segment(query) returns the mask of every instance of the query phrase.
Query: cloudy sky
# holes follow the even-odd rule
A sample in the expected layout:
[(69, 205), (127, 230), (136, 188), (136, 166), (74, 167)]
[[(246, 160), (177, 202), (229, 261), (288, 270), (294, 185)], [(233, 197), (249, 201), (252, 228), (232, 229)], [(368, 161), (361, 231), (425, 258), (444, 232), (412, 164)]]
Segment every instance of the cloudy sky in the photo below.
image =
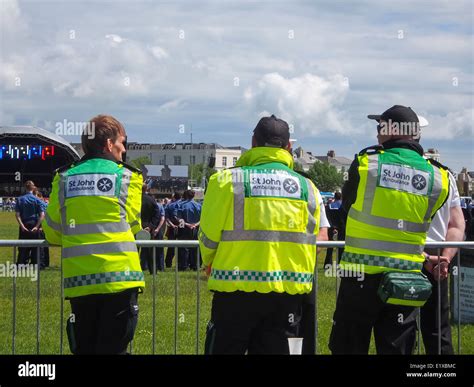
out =
[[(333, 148), (337, 154), (352, 158), (359, 150), (375, 142), (375, 124), (365, 116), (380, 113), (394, 104), (410, 106), (431, 123), (422, 133), (422, 145), (439, 149), (444, 163), (456, 171), (464, 167), (474, 171), (473, 138), (473, 67), (474, 61), (473, 4), (471, 0), (430, 0), (383, 2), (378, 0), (250, 1), (24, 1), (0, 0), (1, 21), (0, 82), (0, 125), (36, 125), (55, 132), (56, 122), (85, 121), (99, 113), (112, 114), (125, 124), (131, 142), (188, 142), (191, 128), (194, 142), (212, 142), (249, 147), (252, 128), (263, 114), (274, 113), (292, 124), (297, 145), (320, 156)], [(78, 138), (66, 137), (71, 142)]]

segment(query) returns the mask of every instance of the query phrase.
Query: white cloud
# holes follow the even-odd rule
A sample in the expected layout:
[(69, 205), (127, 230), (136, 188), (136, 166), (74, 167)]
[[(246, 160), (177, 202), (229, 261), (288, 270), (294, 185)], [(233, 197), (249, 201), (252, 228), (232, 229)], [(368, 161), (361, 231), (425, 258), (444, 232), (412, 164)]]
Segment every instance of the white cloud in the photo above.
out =
[(24, 37), (28, 30), (28, 25), (22, 14), (18, 1), (14, 0), (0, 0), (0, 9), (2, 28), (2, 47), (5, 43), (9, 44), (13, 44), (12, 40), (16, 40), (20, 38)]
[(422, 139), (440, 139), (444, 140), (451, 139), (464, 139), (471, 142), (474, 132), (474, 108), (468, 108), (458, 111), (454, 111), (444, 115), (429, 115), (426, 117), (429, 122), (429, 126), (422, 129)]
[(158, 107), (158, 111), (161, 112), (168, 112), (181, 109), (185, 107), (186, 103), (180, 99), (176, 99), (167, 102)]
[(119, 35), (113, 34), (108, 34), (104, 37), (109, 40), (112, 47), (116, 47), (117, 46), (124, 41), (123, 40)]
[(311, 74), (305, 74), (299, 77), (286, 78), (277, 73), (271, 73), (263, 76), (256, 85), (248, 88), (244, 93), (244, 97), (249, 107), (254, 111), (261, 114), (272, 112), (284, 119), (294, 127), (295, 135), (317, 135), (328, 131), (346, 134), (352, 132), (352, 127), (342, 112), (343, 103), (349, 90), (349, 86), (346, 78), (339, 74), (334, 75), (326, 78)]
[(158, 46), (153, 46), (155, 47), (151, 47), (150, 49), (154, 57), (158, 59), (165, 59), (169, 57), (169, 54), (162, 48)]
[(93, 94), (94, 90), (91, 84), (87, 83), (82, 83), (73, 89), (72, 94), (74, 97), (78, 97), (82, 98), (83, 97), (87, 97)]

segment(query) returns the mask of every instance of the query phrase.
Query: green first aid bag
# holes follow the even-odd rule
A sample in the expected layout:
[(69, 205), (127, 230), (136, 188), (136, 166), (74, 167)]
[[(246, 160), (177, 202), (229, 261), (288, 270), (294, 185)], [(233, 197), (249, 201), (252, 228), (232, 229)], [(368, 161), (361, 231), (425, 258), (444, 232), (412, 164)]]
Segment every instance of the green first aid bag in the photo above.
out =
[(378, 294), (382, 301), (389, 304), (419, 307), (423, 306), (431, 295), (432, 285), (426, 276), (420, 272), (416, 273), (412, 272), (401, 272), (391, 271), (384, 274), (378, 289)]

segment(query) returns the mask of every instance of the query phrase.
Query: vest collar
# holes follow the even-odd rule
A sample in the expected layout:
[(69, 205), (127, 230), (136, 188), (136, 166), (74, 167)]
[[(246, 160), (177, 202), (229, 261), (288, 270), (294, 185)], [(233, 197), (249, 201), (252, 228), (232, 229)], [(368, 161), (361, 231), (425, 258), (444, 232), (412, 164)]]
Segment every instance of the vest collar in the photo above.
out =
[(236, 167), (249, 166), (254, 166), (256, 165), (274, 162), (282, 163), (292, 169), (293, 169), (293, 158), (291, 154), (286, 150), (281, 148), (263, 147), (254, 147), (249, 150), (242, 155), (236, 163)]
[(80, 161), (84, 161), (97, 158), (105, 159), (113, 162), (118, 163), (115, 159), (111, 153), (92, 153), (90, 154), (86, 154), (82, 157)]
[(385, 142), (382, 145), (384, 150), (385, 149), (399, 148), (408, 149), (416, 152), (423, 157), (424, 151), (421, 145), (417, 142), (413, 140), (395, 139), (393, 140), (389, 140)]

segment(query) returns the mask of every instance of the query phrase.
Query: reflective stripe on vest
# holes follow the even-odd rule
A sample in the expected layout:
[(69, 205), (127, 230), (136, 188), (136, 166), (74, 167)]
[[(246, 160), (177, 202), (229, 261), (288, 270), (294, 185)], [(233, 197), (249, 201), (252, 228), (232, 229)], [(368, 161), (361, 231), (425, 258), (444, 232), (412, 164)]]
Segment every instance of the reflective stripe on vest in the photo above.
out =
[(204, 246), (210, 249), (217, 249), (217, 248), (219, 244), (218, 242), (213, 241), (206, 236), (202, 229), (199, 229), (199, 238), (200, 242), (202, 242)]
[[(132, 175), (132, 171), (126, 168), (121, 168), (123, 169), (122, 173), (122, 177), (120, 191), (118, 201), (119, 199), (120, 209), (120, 215), (123, 220), (126, 221), (126, 204), (128, 196), (128, 191)], [(138, 221), (137, 224), (138, 226)]]
[(432, 211), (433, 211), (434, 207), (442, 192), (443, 185), (442, 182), (442, 176), (440, 170), (437, 168), (433, 167), (434, 174), (434, 178), (433, 189), (431, 195), (429, 196), (428, 207), (424, 219), (426, 223), (430, 220)]
[(70, 288), (82, 286), (102, 284), (116, 282), (143, 281), (144, 277), (143, 272), (139, 271), (134, 271), (130, 272), (112, 272), (93, 274), (84, 275), (64, 278), (64, 288)]
[(72, 224), (68, 227), (66, 229), (64, 233), (66, 235), (80, 235), (85, 234), (106, 233), (125, 232), (129, 230), (130, 226), (124, 221), (119, 222), (107, 222), (101, 223), (79, 224)]
[(244, 205), (245, 199), (243, 175), (243, 171), (240, 168), (232, 170), (232, 179), (234, 198), (234, 230), (243, 230), (244, 226)]
[(377, 184), (378, 170), (378, 154), (373, 155), (368, 155), (368, 165), (367, 178), (362, 209), (363, 212), (370, 214), (372, 209), (373, 201), (376, 188)]
[(212, 269), (211, 274), (212, 277), (217, 280), (232, 281), (244, 281), (265, 282), (286, 281), (300, 283), (311, 283), (313, 279), (313, 273), (299, 273), (287, 271), (275, 271), (265, 272), (246, 270), (238, 271), (240, 270), (220, 270)]
[(65, 190), (67, 178), (67, 172), (65, 172), (60, 174), (59, 183), (59, 188), (58, 192), (60, 208), (61, 216), (61, 225), (63, 232), (64, 233), (67, 228), (67, 217), (65, 200)]
[(426, 222), (422, 223), (417, 223), (399, 219), (386, 218), (365, 213), (357, 210), (352, 206), (349, 212), (349, 216), (353, 219), (358, 221), (372, 226), (381, 227), (402, 231), (415, 232), (427, 232), (429, 229), (430, 223)]
[(69, 247), (63, 247), (62, 252), (62, 258), (71, 258), (81, 256), (94, 255), (114, 253), (127, 252), (137, 252), (136, 242), (107, 242), (109, 243), (85, 244)]
[(280, 231), (258, 230), (223, 230), (221, 240), (224, 241), (251, 241), (274, 242), (288, 242), (304, 244), (316, 244), (316, 235), (309, 235), (305, 233), (298, 232)]
[(308, 197), (308, 201), (307, 205), (308, 211), (308, 222), (307, 226), (306, 231), (309, 234), (313, 234), (315, 230), (316, 222), (316, 220), (313, 215), (316, 209), (316, 199), (310, 182), (309, 179), (305, 178), (306, 186), (307, 184)]
[(53, 221), (49, 215), (49, 214), (47, 211), (45, 214), (45, 219), (49, 227), (55, 231), (62, 233), (62, 231), (61, 224), (58, 223)]
[(408, 244), (400, 242), (393, 242), (376, 240), (363, 238), (359, 238), (350, 236), (346, 236), (346, 244), (350, 246), (363, 249), (372, 250), (392, 252), (406, 254), (422, 254), (425, 245)]
[(345, 252), (343, 254), (343, 261), (348, 263), (359, 264), (368, 266), (372, 266), (385, 267), (397, 270), (422, 270), (423, 262), (416, 262), (404, 259), (398, 259), (389, 257), (369, 255), (363, 254), (357, 254)]

